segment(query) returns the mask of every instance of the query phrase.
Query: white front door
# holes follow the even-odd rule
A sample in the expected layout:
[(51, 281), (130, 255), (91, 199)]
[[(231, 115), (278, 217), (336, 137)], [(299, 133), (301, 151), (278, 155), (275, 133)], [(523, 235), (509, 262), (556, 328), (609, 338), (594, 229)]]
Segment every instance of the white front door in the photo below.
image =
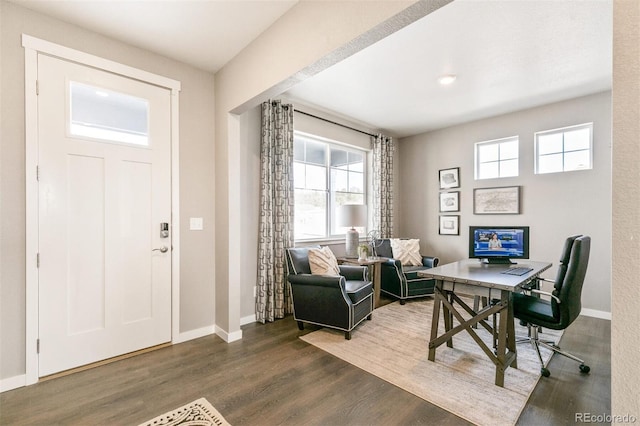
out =
[(39, 375), (43, 376), (170, 341), (171, 337), (171, 236), (160, 224), (171, 224), (171, 92), (167, 89), (38, 53), (39, 295)]

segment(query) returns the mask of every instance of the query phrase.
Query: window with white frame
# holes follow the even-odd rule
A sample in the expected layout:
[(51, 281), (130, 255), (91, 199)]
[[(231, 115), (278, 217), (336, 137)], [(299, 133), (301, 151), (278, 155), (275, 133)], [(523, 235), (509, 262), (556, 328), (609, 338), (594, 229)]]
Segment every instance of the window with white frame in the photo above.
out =
[[(311, 136), (295, 133), (294, 138), (294, 167), (295, 213), (294, 236), (296, 240), (321, 239), (345, 235), (347, 228), (337, 227), (335, 223), (335, 212), (337, 207), (344, 204), (365, 204), (366, 196), (365, 186), (366, 178), (366, 151), (328, 142)], [(361, 233), (366, 232), (365, 228), (356, 228)]]
[(98, 87), (72, 81), (69, 84), (69, 131), (72, 136), (94, 139), (106, 142), (121, 143), (145, 147), (149, 147), (150, 143), (148, 128), (149, 106), (148, 100)]
[(592, 168), (592, 137), (593, 123), (583, 124), (535, 133), (535, 170), (536, 174), (540, 174), (590, 169)]
[(518, 164), (519, 158), (519, 140), (518, 136), (475, 143), (475, 180), (518, 176), (519, 172), (519, 168)]

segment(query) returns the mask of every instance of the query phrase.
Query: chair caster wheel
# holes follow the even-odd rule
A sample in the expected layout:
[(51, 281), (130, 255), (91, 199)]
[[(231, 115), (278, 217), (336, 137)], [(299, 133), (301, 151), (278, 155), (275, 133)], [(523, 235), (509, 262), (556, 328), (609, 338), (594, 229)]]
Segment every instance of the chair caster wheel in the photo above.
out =
[(586, 374), (590, 372), (590, 367), (586, 365), (582, 364), (579, 367), (581, 373), (585, 373)]
[(546, 368), (542, 367), (544, 368), (541, 368), (541, 375), (544, 377), (549, 377), (550, 375), (550, 371)]

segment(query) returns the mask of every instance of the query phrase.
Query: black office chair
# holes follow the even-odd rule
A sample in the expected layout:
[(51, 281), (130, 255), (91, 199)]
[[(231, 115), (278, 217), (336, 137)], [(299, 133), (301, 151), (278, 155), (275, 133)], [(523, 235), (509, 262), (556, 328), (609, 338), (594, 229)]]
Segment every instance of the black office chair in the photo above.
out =
[[(527, 289), (529, 295), (520, 293), (513, 295), (514, 316), (525, 322), (528, 328), (528, 340), (536, 351), (542, 366), (541, 371), (542, 376), (549, 377), (551, 373), (544, 366), (539, 347), (540, 345), (580, 363), (579, 369), (583, 373), (587, 373), (591, 370), (582, 360), (571, 354), (561, 350), (556, 344), (547, 342), (541, 341), (538, 335), (540, 326), (556, 330), (564, 330), (579, 316), (581, 309), (581, 293), (588, 264), (590, 249), (590, 237), (578, 235), (567, 238), (565, 242), (555, 282), (540, 277), (540, 280), (554, 283), (554, 289), (552, 293), (545, 292), (535, 288)], [(543, 299), (538, 295), (547, 295), (551, 300)]]

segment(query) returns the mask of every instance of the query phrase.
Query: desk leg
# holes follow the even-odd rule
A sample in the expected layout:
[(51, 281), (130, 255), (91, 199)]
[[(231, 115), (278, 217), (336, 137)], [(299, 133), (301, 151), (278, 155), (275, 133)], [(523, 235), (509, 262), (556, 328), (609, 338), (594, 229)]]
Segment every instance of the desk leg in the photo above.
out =
[(512, 300), (512, 294), (509, 294), (509, 302), (507, 310), (507, 351), (514, 354), (514, 359), (512, 363), (510, 367), (517, 368), (517, 348), (515, 332), (514, 317), (514, 312)]
[(497, 357), (498, 361), (496, 368), (495, 385), (503, 387), (504, 385), (504, 373), (507, 367), (506, 362), (506, 354), (507, 338), (509, 295), (507, 291), (501, 291), (501, 301), (506, 308), (500, 312), (497, 349)]
[(438, 332), (438, 328), (440, 309), (442, 303), (441, 301), (443, 297), (442, 293), (443, 283), (441, 280), (436, 280), (435, 284), (434, 293), (434, 300), (433, 311), (429, 349), (428, 359), (431, 361), (435, 361), (435, 357), (436, 349), (435, 345), (430, 344), (437, 338)]
[[(453, 315), (447, 306), (443, 306), (443, 317), (445, 328), (445, 332), (450, 331), (453, 327)], [(450, 304), (453, 305), (454, 303), (453, 292), (445, 292), (445, 295)], [(447, 342), (447, 347), (453, 348), (453, 341), (451, 337)]]
[(374, 297), (374, 307), (377, 308), (380, 306), (381, 278), (381, 262), (375, 262), (373, 266), (373, 275)]

